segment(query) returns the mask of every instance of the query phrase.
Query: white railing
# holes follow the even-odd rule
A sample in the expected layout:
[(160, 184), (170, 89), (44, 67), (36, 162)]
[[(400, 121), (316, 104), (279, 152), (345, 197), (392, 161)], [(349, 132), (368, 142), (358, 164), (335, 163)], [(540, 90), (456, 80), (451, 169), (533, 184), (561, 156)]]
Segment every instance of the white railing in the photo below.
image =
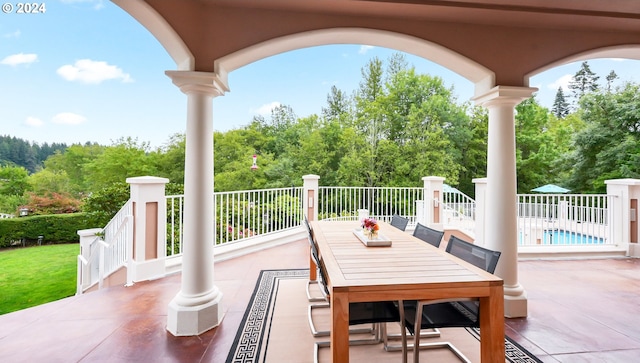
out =
[(366, 187), (319, 187), (318, 206), (318, 219), (357, 219), (359, 209), (368, 209), (369, 216), (379, 220), (389, 222), (394, 214), (409, 218), (410, 225), (416, 225), (416, 200), (423, 200), (424, 188)]
[[(560, 195), (528, 194), (518, 196), (518, 218), (519, 246), (611, 244), (610, 195)], [(302, 187), (214, 193), (215, 219), (212, 223), (215, 232), (217, 246), (227, 245), (254, 237), (277, 233), (300, 226), (302, 219)], [(318, 219), (351, 220), (358, 218), (358, 210), (367, 209), (371, 217), (388, 222), (394, 214), (407, 217), (412, 227), (424, 212), (418, 209), (425, 205), (433, 205), (434, 200), (424, 197), (424, 188), (358, 187), (318, 187)], [(98, 283), (130, 260), (133, 235), (131, 203), (129, 201), (104, 229), (104, 239), (98, 238), (92, 243), (89, 255), (79, 256), (78, 281), (86, 287)], [(442, 192), (442, 199), (438, 202), (443, 210), (445, 228), (473, 232), (475, 227), (475, 201), (458, 191)], [(167, 257), (180, 256), (182, 251), (184, 196), (167, 196)]]
[[(302, 219), (302, 187), (292, 187), (284, 188), (214, 193), (215, 217), (213, 224), (217, 245), (229, 244), (250, 238), (279, 232), (300, 226)], [(182, 254), (183, 208), (184, 198), (182, 194), (177, 196), (167, 196), (167, 257)]]
[(0, 213), (0, 219), (8, 219), (13, 218), (16, 216), (12, 214)]
[[(101, 289), (104, 279), (122, 267), (132, 263), (133, 251), (133, 228), (134, 230), (132, 204), (129, 200), (103, 229), (101, 235), (97, 236), (89, 245), (89, 253), (84, 256), (82, 254), (78, 256), (77, 291), (79, 293), (97, 284)], [(127, 271), (127, 285), (132, 284), (132, 269), (128, 266)]]
[(613, 196), (609, 195), (548, 194), (524, 194), (518, 196), (518, 222), (519, 244), (528, 246), (543, 245), (608, 245), (615, 243), (611, 239), (611, 213), (609, 208)]

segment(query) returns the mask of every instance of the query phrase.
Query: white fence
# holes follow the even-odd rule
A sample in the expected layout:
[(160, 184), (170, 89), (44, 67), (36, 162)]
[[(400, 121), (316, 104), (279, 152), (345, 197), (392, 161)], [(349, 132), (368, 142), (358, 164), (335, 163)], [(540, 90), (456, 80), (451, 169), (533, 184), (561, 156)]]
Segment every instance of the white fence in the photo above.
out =
[[(105, 278), (119, 269), (124, 266), (131, 263), (133, 256), (133, 228), (134, 230), (132, 204), (129, 200), (103, 229), (101, 235), (96, 237), (88, 246), (89, 251), (83, 251), (78, 257), (77, 286), (77, 293), (81, 293), (90, 287), (97, 285), (101, 288)], [(127, 284), (132, 284), (131, 274), (133, 269), (127, 267)]]
[(0, 213), (0, 219), (8, 219), (16, 217), (14, 216), (16, 215), (10, 214)]
[(518, 196), (518, 222), (519, 244), (528, 246), (537, 245), (600, 245), (615, 244), (611, 239), (611, 213), (610, 208), (612, 195), (547, 194), (525, 194)]
[[(606, 195), (527, 194), (518, 196), (518, 216), (519, 246), (554, 245), (602, 245), (611, 244), (611, 213), (609, 208), (612, 196)], [(216, 238), (215, 245), (223, 245), (299, 227), (302, 222), (302, 187), (214, 193), (215, 219), (212, 223)], [(437, 202), (424, 197), (424, 188), (358, 187), (318, 187), (318, 219), (357, 219), (359, 209), (368, 209), (370, 217), (389, 222), (394, 214), (408, 217), (412, 226), (424, 213), (423, 206)], [(89, 253), (78, 256), (78, 288), (86, 288), (96, 283), (101, 284), (104, 278), (131, 260), (132, 254), (133, 226), (132, 207), (129, 201), (104, 229), (104, 239), (98, 238), (91, 244)], [(474, 200), (456, 190), (443, 192), (439, 204), (443, 211), (445, 228), (457, 228), (464, 231), (473, 231), (476, 213)], [(184, 196), (167, 196), (167, 257), (176, 256), (182, 254), (183, 212)]]
[[(302, 219), (302, 187), (293, 187), (231, 192), (214, 192), (215, 218), (213, 225), (216, 239), (215, 244), (219, 245), (237, 242), (248, 238), (275, 233), (300, 226)], [(167, 196), (167, 231), (167, 256), (174, 256), (182, 253), (183, 210), (184, 196)]]
[(383, 221), (389, 222), (394, 214), (408, 218), (413, 226), (416, 222), (416, 201), (423, 199), (424, 188), (402, 188), (380, 187), (319, 187), (318, 206), (318, 219), (342, 219), (357, 218), (359, 209), (367, 209), (370, 217)]

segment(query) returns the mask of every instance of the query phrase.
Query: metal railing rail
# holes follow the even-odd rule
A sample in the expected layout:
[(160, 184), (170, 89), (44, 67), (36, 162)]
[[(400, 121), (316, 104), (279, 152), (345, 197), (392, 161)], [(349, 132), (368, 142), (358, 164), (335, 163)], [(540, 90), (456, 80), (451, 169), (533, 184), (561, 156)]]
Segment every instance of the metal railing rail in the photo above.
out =
[(358, 210), (367, 209), (370, 217), (383, 221), (389, 222), (394, 214), (408, 218), (413, 226), (416, 222), (416, 201), (423, 199), (424, 189), (415, 187), (402, 188), (398, 187), (335, 187), (325, 186), (318, 189), (318, 219), (340, 219), (357, 218)]

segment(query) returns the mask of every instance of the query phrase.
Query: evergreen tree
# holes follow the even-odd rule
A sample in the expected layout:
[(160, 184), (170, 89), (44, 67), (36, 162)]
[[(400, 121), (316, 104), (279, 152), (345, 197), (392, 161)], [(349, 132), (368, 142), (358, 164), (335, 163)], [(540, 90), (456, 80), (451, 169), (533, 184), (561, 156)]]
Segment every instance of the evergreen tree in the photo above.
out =
[(576, 101), (579, 101), (585, 94), (590, 92), (594, 92), (598, 90), (598, 86), (597, 82), (599, 78), (594, 72), (592, 72), (587, 62), (585, 60), (582, 64), (580, 69), (573, 77), (569, 84), (569, 88), (573, 91)]
[(607, 92), (611, 92), (612, 88), (612, 82), (619, 78), (615, 71), (611, 70), (611, 72), (607, 75), (606, 79), (607, 83), (606, 90)]
[(566, 101), (562, 87), (559, 87), (552, 107), (552, 111), (555, 116), (560, 119), (565, 118), (569, 113), (569, 103)]

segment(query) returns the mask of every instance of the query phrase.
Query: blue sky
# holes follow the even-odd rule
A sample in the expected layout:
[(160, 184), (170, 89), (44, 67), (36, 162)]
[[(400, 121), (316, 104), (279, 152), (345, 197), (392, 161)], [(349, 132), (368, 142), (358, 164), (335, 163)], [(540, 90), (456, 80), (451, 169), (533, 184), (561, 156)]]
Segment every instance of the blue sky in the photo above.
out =
[[(163, 72), (175, 69), (175, 64), (153, 36), (120, 8), (107, 0), (45, 0), (46, 13), (35, 14), (0, 13), (0, 135), (10, 135), (38, 143), (48, 142), (81, 143), (92, 141), (107, 145), (122, 137), (133, 137), (142, 142), (149, 142), (152, 148), (164, 145), (173, 134), (185, 132), (186, 98)], [(386, 61), (395, 50), (359, 45), (332, 45), (294, 51), (264, 59), (237, 70), (229, 75), (230, 92), (213, 100), (214, 129), (223, 131), (247, 125), (256, 114), (268, 115), (272, 107), (279, 104), (290, 105), (299, 117), (320, 113), (332, 84), (349, 94), (358, 87), (362, 69), (373, 56)], [(566, 84), (579, 68), (580, 62), (552, 69), (532, 78), (531, 86), (540, 88), (537, 98), (545, 107), (551, 107), (557, 88)], [(453, 86), (459, 102), (468, 101), (473, 92), (471, 83), (435, 63), (409, 55), (406, 59), (420, 72), (442, 77), (448, 86)], [(640, 61), (622, 60), (589, 60), (590, 68), (603, 79), (614, 69), (622, 81), (640, 82)]]

